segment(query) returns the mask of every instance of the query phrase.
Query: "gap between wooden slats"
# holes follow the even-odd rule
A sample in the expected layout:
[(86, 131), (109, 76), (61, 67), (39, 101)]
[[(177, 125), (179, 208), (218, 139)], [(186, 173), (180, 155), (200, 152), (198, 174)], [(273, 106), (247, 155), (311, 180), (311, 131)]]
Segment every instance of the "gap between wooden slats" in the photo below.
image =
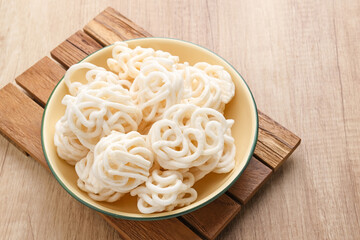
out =
[(102, 46), (89, 36), (80, 30), (75, 33), (59, 45), (54, 49), (50, 53), (52, 57), (67, 69), (74, 64), (78, 63), (81, 60), (90, 54), (102, 48)]
[(33, 98), (43, 107), (45, 106), (46, 102), (50, 95), (52, 90), (56, 85), (58, 81), (62, 78), (66, 71), (59, 65), (46, 56), (39, 61), (15, 79), (16, 83), (28, 92), (32, 98)]
[(66, 40), (82, 51), (88, 55), (102, 48), (102, 46), (98, 43), (95, 40), (85, 33), (82, 31), (80, 30), (71, 36)]
[(106, 218), (107, 218), (109, 223), (119, 232), (121, 236), (127, 239), (143, 239), (162, 240), (175, 239), (173, 240), (182, 239), (194, 239), (196, 240), (201, 238), (193, 232), (186, 226), (180, 221), (176, 218), (169, 219), (165, 220), (155, 221), (135, 221), (119, 219), (109, 217), (103, 214), (99, 214)]
[[(240, 212), (241, 206), (226, 194), (224, 194), (217, 199), (206, 206), (201, 208), (197, 210), (191, 214), (187, 214), (180, 217), (183, 221), (187, 223), (188, 227), (190, 228), (207, 239), (214, 239), (233, 218)], [(226, 215), (228, 217), (222, 217)]]
[[(260, 188), (267, 180), (272, 174), (272, 170), (254, 157), (253, 156), (247, 167), (236, 182), (231, 186), (227, 193), (233, 198), (240, 202), (242, 204), (246, 204)], [(251, 181), (247, 180), (251, 178)]]

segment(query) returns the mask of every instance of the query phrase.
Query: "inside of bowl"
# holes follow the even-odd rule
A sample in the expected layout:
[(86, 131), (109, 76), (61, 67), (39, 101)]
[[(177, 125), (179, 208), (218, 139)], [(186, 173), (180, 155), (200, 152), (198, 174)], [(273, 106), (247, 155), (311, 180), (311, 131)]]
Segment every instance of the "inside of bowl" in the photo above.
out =
[[(256, 141), (257, 125), (257, 114), (255, 104), (250, 92), (238, 73), (227, 63), (223, 59), (211, 52), (205, 49), (190, 43), (178, 40), (157, 38), (149, 38), (147, 39), (137, 39), (128, 41), (129, 46), (133, 48), (137, 46), (148, 47), (169, 52), (180, 57), (180, 62), (188, 62), (192, 65), (198, 62), (206, 62), (213, 64), (222, 65), (231, 75), (236, 87), (235, 96), (230, 103), (226, 105), (225, 114), (226, 118), (235, 120), (232, 130), (232, 134), (235, 139), (236, 149), (236, 166), (232, 171), (226, 174), (219, 174), (211, 173), (196, 183), (194, 187), (198, 193), (198, 197), (196, 201), (188, 206), (167, 212), (148, 214), (144, 215), (139, 212), (136, 205), (136, 197), (132, 197), (128, 194), (117, 202), (113, 203), (101, 202), (95, 201), (77, 187), (77, 176), (75, 172), (74, 167), (69, 165), (57, 156), (56, 149), (54, 142), (55, 123), (64, 115), (65, 108), (61, 103), (62, 98), (69, 93), (63, 81), (59, 83), (48, 101), (44, 117), (42, 133), (45, 155), (55, 176), (65, 189), (76, 198), (85, 204), (99, 211), (119, 217), (145, 219), (143, 218), (154, 219), (178, 215), (203, 205), (221, 194), (239, 175), (246, 165), (251, 155)], [(111, 56), (112, 46), (109, 46), (87, 57), (84, 61), (92, 63), (107, 69), (106, 60)], [(74, 74), (73, 78), (77, 78), (86, 72), (81, 72)]]

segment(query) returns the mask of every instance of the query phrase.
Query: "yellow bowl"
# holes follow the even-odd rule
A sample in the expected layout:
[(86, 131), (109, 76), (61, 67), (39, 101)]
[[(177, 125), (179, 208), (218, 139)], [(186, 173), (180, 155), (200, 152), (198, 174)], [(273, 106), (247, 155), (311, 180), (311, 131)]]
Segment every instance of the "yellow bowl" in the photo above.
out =
[[(68, 93), (65, 83), (61, 80), (57, 85), (50, 96), (44, 111), (42, 123), (42, 141), (43, 151), (49, 167), (57, 180), (67, 192), (80, 202), (95, 210), (114, 217), (135, 220), (156, 220), (174, 217), (188, 213), (204, 206), (214, 200), (226, 191), (237, 179), (246, 167), (251, 158), (257, 141), (258, 127), (258, 122), (256, 105), (252, 95), (247, 85), (239, 73), (227, 62), (223, 58), (208, 50), (195, 44), (176, 39), (160, 38), (142, 38), (127, 41), (129, 47), (133, 48), (137, 46), (146, 47), (150, 47), (156, 50), (163, 50), (180, 57), (180, 62), (188, 62), (192, 65), (198, 62), (206, 62), (223, 66), (231, 75), (236, 87), (235, 96), (231, 102), (226, 105), (225, 114), (226, 118), (236, 120), (232, 128), (232, 134), (235, 138), (236, 150), (236, 164), (234, 169), (230, 172), (226, 174), (219, 174), (211, 173), (195, 184), (194, 187), (198, 193), (198, 199), (188, 206), (180, 208), (167, 212), (148, 214), (143, 214), (138, 211), (136, 204), (136, 197), (132, 197), (128, 194), (115, 203), (99, 202), (95, 201), (77, 187), (77, 176), (73, 166), (68, 165), (66, 162), (58, 157), (54, 143), (54, 138), (55, 124), (65, 112), (65, 107), (61, 103), (62, 98)], [(85, 62), (89, 62), (108, 69), (106, 65), (106, 59), (111, 57), (112, 44), (90, 55), (81, 61)]]

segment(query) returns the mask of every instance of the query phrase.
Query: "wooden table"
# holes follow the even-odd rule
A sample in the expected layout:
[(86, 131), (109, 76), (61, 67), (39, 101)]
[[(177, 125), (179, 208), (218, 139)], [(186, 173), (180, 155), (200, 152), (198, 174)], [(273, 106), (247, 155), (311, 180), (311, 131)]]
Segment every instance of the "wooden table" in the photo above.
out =
[[(21, 1), (0, 2), (0, 47), (2, 55), (0, 62), (0, 87), (4, 86), (29, 67), (109, 5), (117, 9), (156, 36), (163, 36), (179, 38), (197, 43), (213, 50), (228, 60), (241, 72), (253, 91), (259, 108), (302, 138), (302, 145), (248, 204), (243, 207), (240, 213), (220, 235), (218, 239), (339, 239), (343, 238), (354, 239), (360, 236), (360, 93), (360, 1), (301, 1), (271, 0), (261, 1), (262, 5), (253, 1), (144, 1), (109, 1), (88, 3), (75, 1), (58, 1), (54, 4), (46, 1)], [(51, 175), (35, 161), (26, 161), (26, 156), (4, 138), (0, 136), (0, 237), (6, 239), (43, 239), (56, 237), (60, 239), (116, 239), (120, 236), (98, 214), (75, 201), (65, 192)]]

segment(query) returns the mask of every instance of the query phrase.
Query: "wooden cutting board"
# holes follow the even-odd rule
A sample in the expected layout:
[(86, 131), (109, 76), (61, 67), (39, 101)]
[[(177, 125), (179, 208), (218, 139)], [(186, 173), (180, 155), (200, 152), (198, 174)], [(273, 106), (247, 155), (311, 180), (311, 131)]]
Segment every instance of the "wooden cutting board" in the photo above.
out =
[[(49, 170), (42, 151), (40, 131), (43, 109), (52, 90), (64, 74), (67, 68), (97, 50), (116, 41), (142, 37), (151, 37), (151, 34), (128, 19), (112, 8), (107, 8), (87, 24), (83, 30), (79, 30), (51, 51), (51, 55), (57, 62), (48, 57), (44, 57), (15, 79), (18, 86), (10, 83), (0, 90), (0, 133), (9, 139), (21, 150), (32, 157)], [(257, 145), (253, 156), (248, 166), (235, 184), (223, 195), (211, 203), (196, 211), (180, 217), (166, 220), (141, 222), (113, 218), (99, 213), (103, 218), (115, 228), (124, 239), (214, 239), (234, 217), (240, 210), (266, 181), (284, 162), (300, 144), (300, 138), (264, 114), (259, 111), (259, 135)]]

